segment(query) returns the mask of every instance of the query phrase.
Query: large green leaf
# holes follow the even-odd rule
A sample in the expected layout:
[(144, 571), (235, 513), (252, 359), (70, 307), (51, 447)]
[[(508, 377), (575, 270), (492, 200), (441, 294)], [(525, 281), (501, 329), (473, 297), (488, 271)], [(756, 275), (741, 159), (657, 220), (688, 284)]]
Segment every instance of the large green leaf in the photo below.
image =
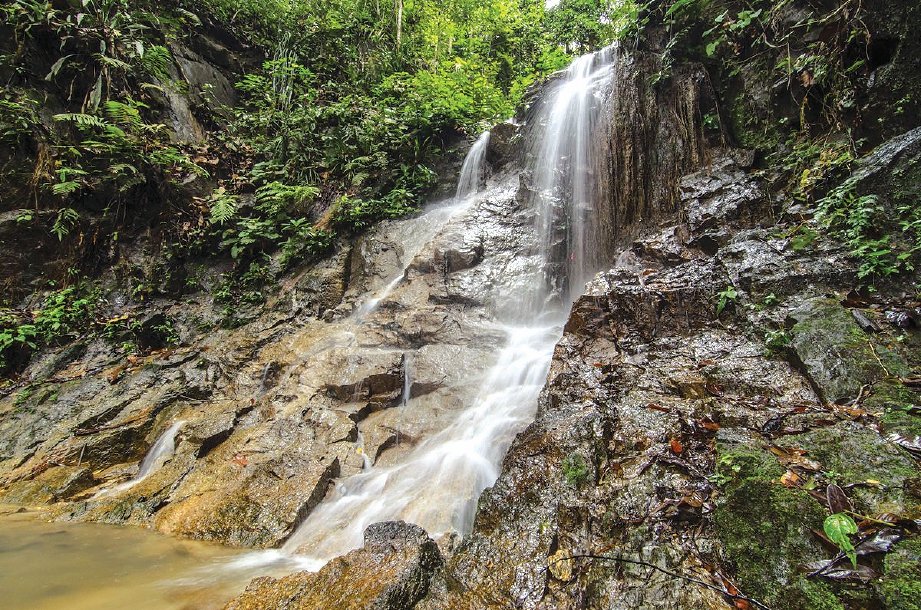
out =
[(857, 566), (857, 556), (853, 545), (850, 540), (849, 536), (858, 532), (858, 528), (853, 518), (844, 513), (836, 513), (826, 518), (823, 527), (825, 533), (831, 541), (838, 545), (841, 550), (846, 554), (851, 561), (855, 570)]

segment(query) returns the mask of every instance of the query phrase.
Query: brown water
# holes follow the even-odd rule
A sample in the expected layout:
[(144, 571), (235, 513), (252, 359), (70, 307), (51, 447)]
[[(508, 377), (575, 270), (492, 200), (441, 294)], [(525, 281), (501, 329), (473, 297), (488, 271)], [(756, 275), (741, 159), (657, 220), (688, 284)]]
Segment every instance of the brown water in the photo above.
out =
[(287, 572), (291, 569), (264, 561), (262, 566), (250, 567), (245, 559), (251, 554), (217, 545), (175, 539), (144, 529), (96, 524), (64, 524), (39, 522), (27, 515), (0, 515), (0, 606), (5, 610), (206, 610), (219, 607), (243, 589), (248, 581), (256, 575)]

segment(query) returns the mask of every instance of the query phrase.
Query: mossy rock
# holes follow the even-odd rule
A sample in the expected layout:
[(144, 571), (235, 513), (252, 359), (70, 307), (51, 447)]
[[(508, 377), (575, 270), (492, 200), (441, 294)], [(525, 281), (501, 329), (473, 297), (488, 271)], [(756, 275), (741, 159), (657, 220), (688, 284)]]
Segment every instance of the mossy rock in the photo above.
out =
[(880, 422), (880, 430), (883, 435), (897, 433), (907, 437), (921, 436), (921, 414), (918, 410), (921, 405), (921, 398), (916, 391), (895, 380), (888, 380), (873, 387), (872, 393), (863, 405), (866, 410), (875, 413), (881, 413)]
[(26, 506), (39, 506), (65, 499), (93, 486), (95, 482), (90, 469), (85, 466), (62, 466), (50, 468), (32, 479), (17, 482), (11, 485), (2, 495), (3, 503)]
[(805, 371), (827, 400), (831, 402), (842, 402), (856, 397), (863, 386), (873, 384), (885, 378), (886, 374), (875, 355), (868, 336), (858, 326), (851, 313), (835, 299), (819, 298), (807, 302), (790, 315), (794, 324), (791, 330), (793, 348)]
[(815, 541), (812, 529), (821, 529), (827, 511), (803, 490), (785, 488), (778, 482), (784, 471), (774, 456), (763, 450), (741, 447), (720, 446), (718, 450), (717, 479), (723, 483), (723, 493), (715, 512), (715, 526), (727, 558), (734, 568), (740, 588), (744, 593), (778, 610), (830, 610), (843, 608), (830, 586), (824, 582), (807, 580), (801, 566), (806, 563), (827, 558), (827, 554)]
[(884, 561), (885, 575), (877, 585), (877, 589), (879, 596), (887, 610), (921, 610), (921, 538), (916, 538), (899, 543), (886, 557)]
[(879, 486), (858, 486), (851, 489), (848, 493), (858, 512), (875, 515), (889, 512), (906, 516), (916, 516), (919, 512), (917, 498), (906, 492), (906, 483), (921, 475), (915, 462), (903, 450), (879, 436), (874, 430), (865, 428), (857, 424), (849, 423), (821, 429), (785, 439), (785, 443), (808, 451), (811, 458), (819, 462), (828, 479), (842, 486), (874, 480), (879, 482)]

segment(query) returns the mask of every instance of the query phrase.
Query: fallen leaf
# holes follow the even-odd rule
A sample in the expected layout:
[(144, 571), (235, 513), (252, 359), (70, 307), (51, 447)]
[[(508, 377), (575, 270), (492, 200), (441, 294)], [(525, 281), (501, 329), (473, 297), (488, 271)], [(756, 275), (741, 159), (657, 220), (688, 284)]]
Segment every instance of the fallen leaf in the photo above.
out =
[(743, 599), (739, 599), (735, 597), (740, 595), (738, 588), (734, 586), (732, 582), (721, 573), (715, 575), (719, 577), (723, 585), (725, 593), (734, 598), (733, 601), (733, 606), (738, 610), (750, 610), (750, 605), (748, 601)]
[(571, 557), (569, 553), (560, 549), (548, 558), (548, 569), (553, 576), (560, 581), (567, 582), (571, 580), (573, 571)]
[(831, 513), (843, 513), (853, 511), (853, 506), (849, 499), (841, 487), (835, 484), (828, 484), (826, 491), (826, 496), (829, 509)]
[(856, 550), (858, 555), (864, 555), (878, 553), (887, 553), (903, 536), (900, 531), (893, 529), (885, 529), (878, 532), (871, 537), (863, 541), (857, 545)]
[(811, 471), (817, 471), (821, 470), (821, 464), (804, 456), (809, 455), (805, 450), (774, 445), (768, 449), (780, 460), (782, 464), (788, 468), (794, 466)]
[(700, 426), (706, 430), (713, 432), (719, 431), (721, 426), (717, 423), (711, 421), (701, 420), (696, 423)]
[(858, 565), (856, 569), (838, 566), (831, 567), (835, 560), (827, 560), (805, 564), (804, 568), (814, 575), (833, 580), (852, 582), (860, 582), (865, 583), (874, 580), (880, 576), (877, 572), (868, 566)]
[(886, 436), (886, 439), (900, 446), (910, 452), (917, 455), (921, 455), (921, 436), (915, 436), (913, 439), (896, 433)]
[(799, 482), (801, 481), (801, 477), (794, 472), (789, 469), (785, 474), (781, 476), (780, 480), (781, 484), (788, 488), (792, 488), (797, 487)]

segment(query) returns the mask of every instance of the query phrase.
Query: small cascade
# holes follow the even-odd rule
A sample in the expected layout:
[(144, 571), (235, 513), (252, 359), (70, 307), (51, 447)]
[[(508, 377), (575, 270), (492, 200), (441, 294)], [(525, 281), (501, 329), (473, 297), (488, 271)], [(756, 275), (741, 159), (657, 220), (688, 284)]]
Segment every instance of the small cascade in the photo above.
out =
[(269, 378), (272, 373), (272, 371), (274, 364), (273, 362), (268, 362), (265, 366), (262, 373), (259, 387), (257, 391), (257, 396), (262, 396), (266, 391)]
[(485, 171), (486, 167), (485, 160), (491, 133), (487, 131), (480, 135), (469, 151), (462, 166), (461, 173), (459, 178), (455, 196), (455, 202), (461, 202), (477, 195), (481, 191), (486, 178)]
[(401, 441), (400, 437), (406, 409), (411, 399), (412, 383), (412, 370), (413, 362), (411, 353), (405, 353), (403, 359), (403, 371), (404, 375), (403, 384), (399, 407), (399, 416), (396, 431), (396, 444), (399, 445)]
[[(614, 80), (614, 68), (619, 50), (616, 45), (578, 58), (554, 84), (546, 99), (537, 110), (535, 125), (529, 135), (531, 141), (530, 162), (532, 177), (532, 203), (537, 213), (537, 225), (548, 295), (538, 289), (538, 296), (548, 296), (565, 304), (569, 304), (602, 263), (596, 209), (603, 196), (599, 192), (597, 174), (602, 161), (594, 143), (602, 113), (602, 103)], [(534, 304), (538, 311), (543, 307), (539, 302)]]
[(185, 420), (178, 420), (163, 432), (147, 453), (140, 464), (138, 472), (131, 480), (108, 489), (101, 490), (93, 497), (100, 497), (122, 492), (135, 486), (159, 469), (173, 454), (175, 450), (175, 439), (181, 427), (185, 424)]
[(402, 271), (370, 299), (358, 307), (353, 315), (353, 323), (360, 324), (370, 315), (376, 311), (380, 304), (404, 281), (408, 269), (412, 262), (422, 250), (458, 213), (471, 205), (482, 191), (486, 173), (486, 151), (491, 133), (487, 131), (480, 136), (468, 152), (463, 164), (454, 199), (434, 204), (427, 209), (413, 222), (409, 225), (413, 230), (408, 231), (403, 240)]
[(365, 472), (369, 471), (373, 467), (373, 463), (367, 453), (365, 441), (364, 437), (360, 430), (358, 430), (356, 444), (356, 451), (362, 458), (363, 465), (362, 468)]
[(396, 277), (373, 297), (361, 305), (354, 313), (354, 320), (357, 324), (361, 324), (367, 317), (377, 309), (381, 302), (385, 299), (401, 284), (405, 277), (405, 270)]

